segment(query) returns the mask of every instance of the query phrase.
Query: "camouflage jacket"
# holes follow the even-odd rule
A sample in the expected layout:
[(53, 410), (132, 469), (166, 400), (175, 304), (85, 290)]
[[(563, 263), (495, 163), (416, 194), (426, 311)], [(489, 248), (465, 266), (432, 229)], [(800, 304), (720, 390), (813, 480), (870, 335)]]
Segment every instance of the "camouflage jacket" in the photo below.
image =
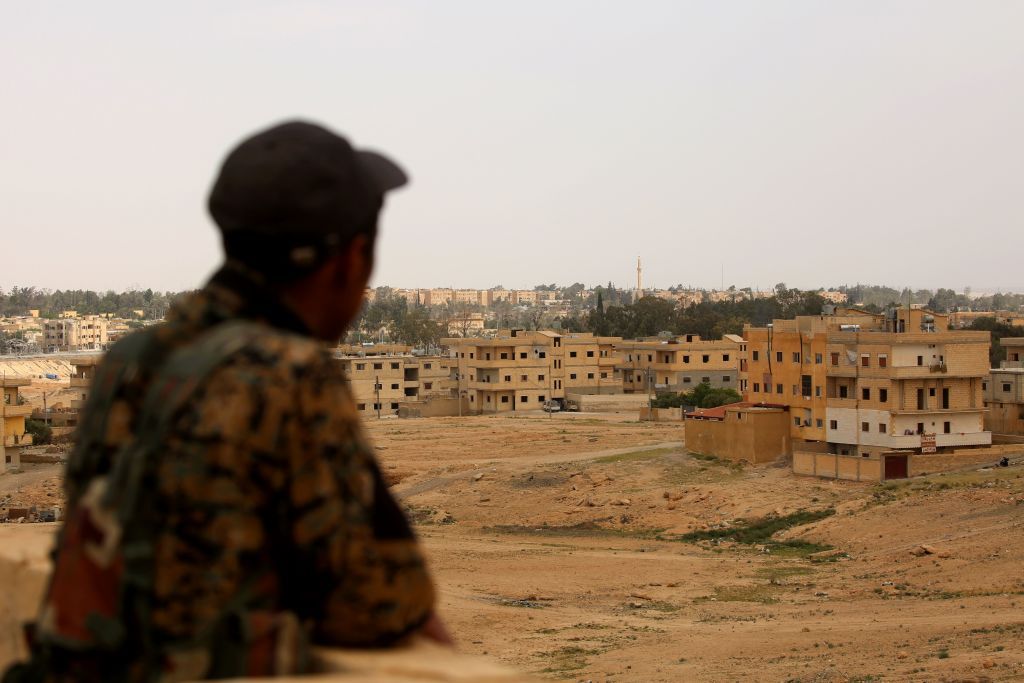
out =
[[(93, 647), (104, 638), (101, 619), (74, 610), (110, 611), (102, 588), (90, 592), (88, 572), (72, 557), (84, 534), (64, 530), (55, 553), (56, 567), (39, 617), (37, 641), (52, 654), (47, 665), (59, 671), (50, 680), (181, 680), (249, 674), (269, 675), (303, 670), (300, 644), (307, 638), (317, 643), (347, 646), (384, 646), (420, 627), (433, 610), (434, 592), (423, 556), (407, 520), (387, 490), (363, 430), (340, 366), (325, 347), (309, 337), (301, 321), (241, 270), (223, 268), (206, 287), (173, 306), (164, 323), (141, 333), (150, 337), (128, 354), (115, 345), (98, 371), (80, 425), (77, 443), (66, 470), (67, 510), (87, 506), (91, 484), (110, 474), (125, 447), (140, 439), (139, 412), (153, 379), (169, 356), (229, 321), (250, 320), (249, 336), (207, 374), (171, 420), (142, 495), (155, 514), (144, 530), (152, 546), (152, 579), (140, 609), (121, 609), (116, 651)], [(155, 676), (133, 657), (142, 648), (161, 651), (160, 675)]]

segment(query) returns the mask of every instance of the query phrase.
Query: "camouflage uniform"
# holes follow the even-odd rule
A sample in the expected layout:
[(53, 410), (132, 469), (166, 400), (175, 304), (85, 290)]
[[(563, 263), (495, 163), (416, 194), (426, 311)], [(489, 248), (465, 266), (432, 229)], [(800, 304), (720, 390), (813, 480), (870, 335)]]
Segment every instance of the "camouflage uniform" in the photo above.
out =
[[(401, 510), (386, 489), (339, 365), (324, 346), (307, 336), (304, 324), (243, 268), (229, 266), (171, 310), (165, 322), (126, 338), (110, 351), (96, 377), (67, 470), (66, 489), (69, 517), (56, 553), (56, 568), (40, 614), (35, 641), (44, 680), (171, 681), (244, 675), (272, 675), (305, 670), (304, 642), (354, 646), (386, 646), (421, 626), (433, 611), (434, 592), (421, 550)], [(108, 477), (151, 427), (138, 425), (162, 366), (219, 330), (234, 343), (187, 391), (170, 382), (155, 393), (166, 425), (151, 469), (138, 478), (136, 510), (125, 517), (137, 532), (119, 529), (95, 501), (94, 483)], [(89, 511), (86, 524), (71, 524), (75, 509)], [(125, 593), (134, 572), (145, 578)], [(133, 544), (147, 549), (133, 561)], [(123, 503), (125, 491), (105, 493)]]

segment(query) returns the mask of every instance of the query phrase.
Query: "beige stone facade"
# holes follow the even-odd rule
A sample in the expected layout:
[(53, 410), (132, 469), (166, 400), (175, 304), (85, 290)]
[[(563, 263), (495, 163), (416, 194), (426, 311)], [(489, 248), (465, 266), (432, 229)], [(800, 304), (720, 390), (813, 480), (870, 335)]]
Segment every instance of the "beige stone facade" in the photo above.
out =
[(105, 348), (109, 342), (108, 335), (108, 320), (101, 316), (89, 316), (79, 317), (72, 315), (74, 311), (66, 311), (59, 319), (43, 321), (43, 348), (47, 351), (63, 351), (100, 350)]
[(456, 384), (452, 379), (451, 360), (442, 357), (384, 353), (380, 355), (347, 355), (337, 354), (337, 358), (350, 382), (357, 409), (360, 413), (368, 416), (381, 415), (396, 415), (402, 402), (425, 400), (434, 397), (451, 397)]
[(0, 460), (5, 470), (16, 471), (20, 470), (21, 452), (23, 448), (32, 444), (32, 436), (26, 433), (24, 420), (32, 414), (32, 406), (20, 405), (19, 396), (19, 388), (30, 384), (30, 380), (19, 378), (3, 378), (0, 383), (3, 393), (3, 399), (0, 405)]
[(685, 420), (685, 442), (689, 451), (736, 461), (744, 460), (753, 463), (773, 462), (782, 457), (788, 456), (791, 450), (791, 439), (789, 427), (789, 413), (785, 409), (735, 404), (699, 414), (688, 415)]
[(745, 364), (746, 344), (743, 338), (735, 335), (727, 335), (719, 340), (703, 340), (697, 335), (684, 335), (676, 338), (665, 340), (652, 340), (624, 341), (618, 344), (623, 387), (626, 393), (658, 391), (687, 392), (704, 381), (714, 387), (740, 389), (740, 373)]
[(990, 375), (983, 384), (985, 405), (988, 409), (986, 424), (992, 432), (1020, 436), (1024, 435), (1024, 338), (1004, 338), (999, 341), (1006, 350), (1006, 359), (1001, 362), (1001, 367), (992, 369)]
[(826, 443), (830, 452), (842, 455), (876, 455), (891, 450), (932, 448), (940, 449), (991, 444), (991, 433), (985, 429), (982, 384), (985, 379), (990, 337), (988, 332), (949, 332), (945, 316), (918, 309), (900, 309), (881, 316), (845, 309), (831, 315), (802, 316), (792, 320), (775, 320), (770, 328), (745, 327), (748, 349), (745, 400), (789, 406), (792, 440)]
[(501, 330), (494, 338), (486, 339), (449, 338), (442, 342), (449, 350), (456, 371), (459, 394), (467, 397), (470, 411), (477, 414), (541, 409), (546, 401), (564, 401), (568, 393), (584, 395), (622, 393), (622, 378), (617, 366), (619, 358), (616, 348), (621, 338), (597, 337), (590, 334), (561, 334), (545, 331)]

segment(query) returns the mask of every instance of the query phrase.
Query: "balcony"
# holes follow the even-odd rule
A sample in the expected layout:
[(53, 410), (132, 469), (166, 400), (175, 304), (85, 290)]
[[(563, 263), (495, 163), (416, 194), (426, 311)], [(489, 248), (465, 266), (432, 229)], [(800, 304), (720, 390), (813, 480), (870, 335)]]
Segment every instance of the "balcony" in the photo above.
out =
[(946, 408), (931, 407), (927, 407), (923, 409), (907, 409), (895, 408), (888, 411), (894, 415), (922, 415), (965, 414), (986, 412), (988, 408), (980, 407)]
[(6, 448), (20, 447), (32, 445), (33, 441), (32, 435), (27, 433), (22, 435), (5, 435), (3, 438), (3, 443)]
[(70, 379), (70, 388), (80, 388), (87, 389), (90, 387), (92, 380), (91, 378), (87, 378), (77, 377), (72, 376)]
[(34, 407), (27, 405), (8, 405), (6, 404), (2, 406), (2, 415), (5, 417), (30, 417)]
[(889, 376), (894, 379), (906, 379), (952, 377), (983, 377), (987, 372), (974, 371), (953, 367), (943, 363), (929, 365), (892, 367)]
[(840, 365), (827, 365), (827, 376), (832, 377), (857, 377), (859, 368), (855, 365), (842, 362)]

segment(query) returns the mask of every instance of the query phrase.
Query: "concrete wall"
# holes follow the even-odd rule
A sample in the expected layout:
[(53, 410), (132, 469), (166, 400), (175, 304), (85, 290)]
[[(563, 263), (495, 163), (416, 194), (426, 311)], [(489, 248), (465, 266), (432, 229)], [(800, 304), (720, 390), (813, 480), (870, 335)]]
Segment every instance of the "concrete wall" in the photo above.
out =
[[(450, 417), (459, 415), (459, 400), (455, 398), (444, 398), (437, 397), (422, 401), (411, 401), (399, 403), (398, 415), (403, 418), (420, 417)], [(469, 403), (466, 399), (462, 399), (462, 415), (469, 415)]]
[(636, 413), (640, 408), (648, 406), (648, 396), (636, 394), (594, 395), (588, 395), (571, 393), (566, 396), (567, 399), (577, 401), (581, 412), (631, 412)]
[(857, 481), (881, 481), (883, 473), (881, 460), (876, 458), (866, 458), (858, 456), (849, 456), (794, 450), (793, 455), (793, 474)]
[(791, 450), (790, 432), (788, 424), (789, 413), (782, 410), (737, 409), (726, 411), (726, 418), (722, 421), (690, 418), (685, 419), (685, 444), (689, 451), (737, 461), (743, 460), (754, 463), (773, 462), (779, 458), (788, 456)]

